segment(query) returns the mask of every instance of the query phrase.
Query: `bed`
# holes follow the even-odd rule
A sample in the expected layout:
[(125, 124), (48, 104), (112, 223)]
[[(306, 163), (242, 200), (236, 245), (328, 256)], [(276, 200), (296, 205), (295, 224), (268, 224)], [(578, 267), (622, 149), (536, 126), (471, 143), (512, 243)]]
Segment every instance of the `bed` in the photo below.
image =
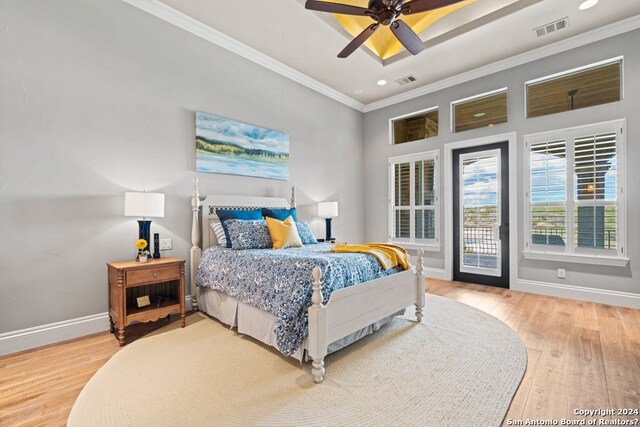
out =
[[(374, 331), (410, 305), (415, 304), (418, 323), (422, 320), (425, 299), (422, 254), (419, 250), (416, 266), (403, 272), (384, 271), (370, 254), (333, 254), (328, 243), (275, 251), (270, 249), (236, 250), (219, 247), (211, 224), (219, 221), (215, 209), (292, 208), (296, 206), (294, 187), (290, 199), (266, 197), (249, 197), (229, 195), (211, 195), (201, 200), (195, 179), (192, 202), (192, 246), (190, 254), (192, 304), (195, 311), (199, 309), (246, 334), (276, 348), (285, 355), (304, 360), (305, 354), (312, 363), (311, 373), (316, 384), (324, 381), (326, 370), (324, 364), (325, 356)], [(252, 283), (263, 282), (272, 287), (294, 289), (293, 284), (304, 284), (295, 288), (306, 294), (290, 296), (279, 292), (277, 298), (265, 295), (249, 296), (241, 289), (243, 280)], [(349, 276), (346, 280), (357, 284), (345, 287), (337, 276)], [(270, 265), (278, 264), (282, 272), (274, 272)]]

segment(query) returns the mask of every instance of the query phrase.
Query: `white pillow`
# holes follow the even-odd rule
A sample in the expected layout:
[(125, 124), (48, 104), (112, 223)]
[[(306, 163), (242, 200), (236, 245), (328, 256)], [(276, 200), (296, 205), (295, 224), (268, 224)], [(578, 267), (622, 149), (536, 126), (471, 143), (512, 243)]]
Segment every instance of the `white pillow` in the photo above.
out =
[(219, 222), (213, 222), (215, 223), (211, 223), (211, 227), (214, 233), (215, 234), (219, 245), (225, 247), (227, 246), (227, 240), (221, 223)]

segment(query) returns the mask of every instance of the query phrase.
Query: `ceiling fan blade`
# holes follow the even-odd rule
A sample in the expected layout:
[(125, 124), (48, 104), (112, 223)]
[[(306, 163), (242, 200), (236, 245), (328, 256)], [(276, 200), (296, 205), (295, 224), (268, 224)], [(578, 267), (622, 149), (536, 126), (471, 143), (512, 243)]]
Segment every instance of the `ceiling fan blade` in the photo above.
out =
[(305, 4), (305, 8), (311, 10), (341, 14), (363, 16), (367, 16), (367, 14), (372, 12), (368, 9), (360, 7), (342, 4), (320, 1), (311, 0), (307, 0)]
[(457, 3), (464, 0), (413, 0), (409, 2), (402, 5), (401, 10), (402, 14), (407, 15), (425, 12), (437, 9)]
[(358, 48), (378, 29), (380, 24), (376, 23), (372, 24), (364, 30), (345, 47), (338, 55), (339, 58), (346, 58), (351, 54)]
[(416, 55), (425, 49), (424, 45), (418, 36), (407, 24), (400, 20), (395, 20), (390, 26), (391, 30), (398, 39), (407, 50), (414, 55)]

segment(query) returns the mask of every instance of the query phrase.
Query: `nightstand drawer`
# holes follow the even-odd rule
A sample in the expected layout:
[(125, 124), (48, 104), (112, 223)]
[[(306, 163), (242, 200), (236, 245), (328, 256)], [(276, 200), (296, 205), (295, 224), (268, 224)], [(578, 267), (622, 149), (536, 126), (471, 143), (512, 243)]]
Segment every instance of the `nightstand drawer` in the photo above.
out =
[(161, 267), (127, 271), (126, 275), (127, 275), (126, 281), (127, 287), (142, 284), (146, 284), (155, 282), (159, 282), (171, 280), (175, 280), (180, 278), (180, 269), (178, 265), (173, 266)]

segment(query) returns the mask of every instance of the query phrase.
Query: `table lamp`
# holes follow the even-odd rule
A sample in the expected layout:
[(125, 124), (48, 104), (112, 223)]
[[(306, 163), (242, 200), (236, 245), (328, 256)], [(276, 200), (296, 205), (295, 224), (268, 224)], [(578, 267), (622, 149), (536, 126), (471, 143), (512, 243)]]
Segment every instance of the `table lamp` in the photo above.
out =
[(331, 237), (332, 232), (331, 229), (331, 224), (332, 218), (338, 216), (338, 203), (329, 201), (330, 202), (320, 202), (318, 205), (318, 216), (325, 218), (326, 226), (326, 236), (325, 241), (329, 241), (335, 238)]
[(139, 228), (139, 239), (143, 239), (148, 243), (147, 250), (150, 250), (150, 228), (151, 220), (147, 219), (149, 217), (164, 217), (164, 205), (165, 195), (161, 193), (133, 192), (125, 192), (125, 216), (143, 217), (138, 220)]

